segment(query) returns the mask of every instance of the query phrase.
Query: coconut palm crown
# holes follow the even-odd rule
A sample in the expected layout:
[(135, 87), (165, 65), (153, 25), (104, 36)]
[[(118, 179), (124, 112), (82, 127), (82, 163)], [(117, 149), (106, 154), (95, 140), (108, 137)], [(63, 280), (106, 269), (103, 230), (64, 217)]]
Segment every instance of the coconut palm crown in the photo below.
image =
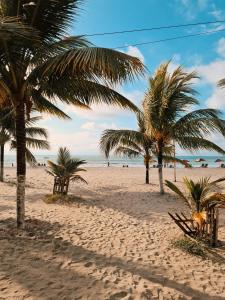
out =
[(187, 73), (179, 66), (170, 74), (168, 70), (169, 66), (169, 62), (160, 65), (153, 76), (149, 80), (149, 87), (145, 95), (143, 103), (147, 134), (155, 141), (159, 167), (160, 191), (162, 194), (164, 193), (162, 168), (163, 150), (166, 145), (176, 143), (183, 149), (190, 151), (196, 151), (204, 149), (224, 154), (225, 151), (214, 143), (206, 139), (205, 136), (211, 133), (218, 132), (225, 136), (225, 122), (222, 118), (222, 114), (219, 110), (213, 109), (199, 109), (191, 111), (191, 106), (199, 106), (199, 101), (195, 98), (197, 93), (193, 86), (193, 80), (196, 80), (198, 77), (195, 72)]
[(83, 1), (77, 0), (36, 0), (32, 1), (26, 0), (1, 0), (0, 9), (0, 103), (11, 103), (15, 109), (16, 113), (17, 166), (17, 226), (24, 229), (25, 203), (25, 176), (26, 172), (25, 153), (25, 113), (29, 116), (32, 106), (41, 112), (51, 113), (63, 118), (68, 118), (68, 115), (58, 108), (56, 104), (60, 102), (86, 108), (93, 103), (117, 104), (123, 108), (137, 109), (131, 102), (120, 94), (113, 90), (113, 84), (120, 84), (128, 80), (132, 80), (138, 75), (143, 73), (144, 67), (140, 60), (124, 53), (109, 49), (96, 47), (90, 44), (84, 36), (68, 36), (68, 30), (78, 12), (78, 5)]
[(149, 184), (149, 164), (152, 158), (152, 150), (154, 146), (153, 142), (145, 133), (143, 114), (140, 110), (137, 114), (138, 131), (134, 130), (125, 129), (115, 130), (109, 129), (104, 131), (101, 138), (100, 143), (100, 148), (102, 152), (104, 152), (105, 156), (109, 158), (109, 154), (114, 148), (115, 152), (115, 155), (122, 155), (126, 156), (130, 158), (139, 157), (144, 157), (144, 162), (146, 169), (146, 176), (145, 180), (146, 184)]

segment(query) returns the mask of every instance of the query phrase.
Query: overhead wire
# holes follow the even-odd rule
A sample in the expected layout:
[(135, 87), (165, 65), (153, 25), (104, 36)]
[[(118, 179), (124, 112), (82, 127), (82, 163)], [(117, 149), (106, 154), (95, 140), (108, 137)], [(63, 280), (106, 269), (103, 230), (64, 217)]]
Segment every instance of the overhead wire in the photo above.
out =
[(128, 30), (116, 31), (108, 32), (104, 32), (88, 34), (84, 34), (83, 36), (90, 37), (97, 36), (112, 35), (121, 34), (138, 32), (149, 31), (159, 30), (168, 29), (178, 28), (185, 27), (197, 26), (202, 25), (209, 25), (221, 23), (225, 23), (225, 20), (218, 20), (216, 21), (207, 21), (203, 22), (189, 23), (174, 25), (168, 25), (156, 27), (134, 29)]
[(114, 47), (111, 49), (121, 49), (126, 48), (130, 46), (132, 47), (145, 45), (150, 44), (154, 44), (163, 42), (168, 41), (176, 40), (180, 39), (184, 39), (186, 38), (199, 36), (208, 35), (220, 32), (224, 32), (225, 31), (225, 27), (224, 29), (214, 30), (203, 32), (196, 33), (192, 34), (183, 35), (167, 38), (156, 40), (144, 42), (131, 44), (122, 45), (120, 46)]

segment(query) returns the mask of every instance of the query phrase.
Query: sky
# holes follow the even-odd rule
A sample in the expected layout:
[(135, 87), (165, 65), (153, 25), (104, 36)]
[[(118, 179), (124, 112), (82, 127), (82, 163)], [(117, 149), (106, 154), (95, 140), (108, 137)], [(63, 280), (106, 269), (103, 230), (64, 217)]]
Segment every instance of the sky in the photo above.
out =
[[(201, 32), (225, 29), (225, 22), (219, 24), (195, 26), (183, 28), (169, 29), (122, 34), (107, 36), (97, 36), (88, 38), (92, 43), (101, 47), (116, 48), (120, 46), (125, 47), (119, 50), (138, 57), (146, 64), (149, 73), (144, 77), (137, 79), (131, 84), (125, 84), (117, 88), (121, 93), (137, 104), (140, 104), (147, 86), (147, 79), (162, 62), (171, 60), (170, 70), (181, 64), (186, 70), (196, 70), (201, 79), (195, 85), (199, 93), (198, 98), (202, 107), (219, 108), (225, 115), (225, 92), (217, 87), (218, 80), (225, 77), (225, 31), (214, 34), (139, 46), (128, 46), (134, 44)], [(190, 23), (225, 20), (225, 0), (219, 0), (141, 0), (84, 0), (79, 13), (69, 31), (73, 35), (88, 34), (163, 26)], [(74, 155), (87, 155), (99, 153), (99, 139), (103, 130), (110, 128), (125, 128), (136, 129), (135, 115), (128, 111), (122, 110), (115, 107), (97, 106), (92, 107), (92, 111), (86, 111), (71, 107), (62, 107), (71, 117), (72, 121), (61, 121), (46, 115), (41, 124), (48, 129), (52, 154), (56, 153), (59, 146), (67, 146)], [(225, 149), (225, 139), (218, 135), (208, 137)], [(178, 148), (178, 155), (189, 154)], [(201, 155), (210, 154), (204, 150)], [(39, 151), (39, 155), (47, 152)]]

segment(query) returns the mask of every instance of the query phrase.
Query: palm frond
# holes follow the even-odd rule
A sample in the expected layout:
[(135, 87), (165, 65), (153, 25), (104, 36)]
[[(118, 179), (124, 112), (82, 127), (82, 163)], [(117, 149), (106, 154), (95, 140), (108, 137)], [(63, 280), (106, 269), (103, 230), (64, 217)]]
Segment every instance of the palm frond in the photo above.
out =
[(190, 167), (192, 166), (183, 160), (176, 157), (171, 156), (167, 155), (163, 155), (163, 161), (167, 163), (178, 163), (185, 166), (186, 167)]
[(70, 50), (66, 51), (62, 54), (57, 55), (33, 70), (27, 80), (32, 82), (38, 78), (40, 79), (46, 77), (56, 76), (61, 77), (70, 74), (70, 76), (86, 76), (86, 79), (94, 78), (98, 78), (103, 81), (110, 83), (121, 83), (127, 80), (133, 80), (138, 75), (142, 75), (144, 71), (144, 66), (139, 59), (128, 55), (127, 54), (110, 49), (105, 48), (87, 47), (82, 47), (84, 48)]
[(40, 112), (48, 113), (52, 115), (56, 116), (59, 118), (66, 119), (70, 119), (70, 117), (56, 106), (50, 101), (43, 96), (40, 92), (34, 89), (33, 88), (32, 94), (32, 98), (34, 105), (35, 108)]
[(141, 132), (133, 130), (105, 130), (102, 135), (101, 137), (100, 144), (100, 149), (105, 153), (106, 157), (108, 157), (111, 150), (120, 145), (121, 146), (131, 146), (135, 144), (136, 149), (134, 150), (139, 150), (137, 151), (142, 152), (143, 150), (142, 146), (139, 146), (149, 142), (149, 138), (141, 133)]
[(225, 150), (220, 147), (214, 143), (210, 141), (203, 138), (189, 136), (187, 135), (185, 136), (180, 136), (176, 138), (177, 142), (181, 148), (186, 150), (193, 151), (204, 150), (215, 151), (224, 155), (225, 154)]
[(174, 184), (171, 181), (165, 180), (165, 185), (174, 192), (178, 195), (187, 203), (190, 208), (192, 208), (192, 203), (191, 205), (190, 201), (180, 189)]
[(220, 177), (222, 178), (219, 178), (216, 180), (210, 182), (210, 185), (214, 186), (215, 185), (218, 183), (225, 181), (225, 177)]
[(42, 90), (48, 97), (50, 99), (58, 98), (64, 103), (82, 107), (83, 108), (89, 108), (90, 105), (95, 104), (99, 104), (116, 105), (123, 108), (127, 108), (132, 110), (136, 112), (139, 109), (132, 102), (122, 95), (109, 87), (103, 85), (99, 83), (88, 80), (83, 80), (75, 78), (64, 78), (63, 76), (59, 78), (51, 78), (51, 80), (42, 85)]
[(116, 154), (114, 155), (118, 155), (121, 156), (119, 155), (125, 156), (129, 158), (134, 158), (139, 157), (144, 155), (141, 152), (137, 151), (136, 151), (133, 149), (127, 147), (123, 147), (121, 146), (116, 148), (114, 153)]
[(71, 160), (71, 158), (69, 150), (65, 147), (60, 147), (58, 151), (57, 162), (60, 165), (64, 166), (67, 162)]
[(41, 149), (46, 149), (48, 150), (50, 148), (49, 143), (48, 141), (35, 138), (26, 137), (26, 144), (28, 148)]
[(45, 128), (37, 127), (27, 127), (26, 130), (26, 136), (29, 137), (34, 138), (36, 136), (42, 137), (46, 139), (48, 138), (48, 134), (46, 129)]
[(88, 183), (84, 178), (79, 175), (74, 175), (76, 176), (71, 177), (71, 181), (79, 181), (83, 183), (88, 184)]
[(35, 157), (32, 153), (27, 147), (26, 150), (26, 160), (29, 164), (33, 166), (36, 165), (37, 161)]
[(221, 115), (222, 115), (220, 111), (215, 109), (198, 109), (182, 116), (175, 124), (173, 129), (175, 133), (175, 137), (177, 134), (178, 136), (184, 134), (188, 131), (189, 135), (195, 136), (198, 137), (203, 137), (203, 135), (208, 134), (212, 132), (218, 132), (224, 135), (225, 133), (225, 121), (220, 119)]
[(22, 39), (23, 40), (34, 41), (34, 37), (36, 34), (36, 38), (38, 41), (38, 33), (35, 29), (30, 26), (23, 24), (19, 18), (14, 16), (11, 17), (7, 16), (0, 16), (0, 30), (1, 44), (3, 40), (4, 41), (6, 42), (11, 41), (15, 39), (18, 41)]

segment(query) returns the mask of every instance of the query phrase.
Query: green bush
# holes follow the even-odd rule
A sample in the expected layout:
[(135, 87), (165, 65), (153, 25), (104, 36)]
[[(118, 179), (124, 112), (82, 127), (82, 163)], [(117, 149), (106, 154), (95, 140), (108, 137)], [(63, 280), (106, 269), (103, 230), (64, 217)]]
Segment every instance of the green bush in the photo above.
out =
[(187, 253), (197, 256), (199, 256), (205, 259), (207, 256), (207, 254), (205, 250), (201, 244), (201, 243), (197, 241), (193, 241), (187, 238), (182, 238), (180, 239), (176, 239), (171, 242), (173, 246), (174, 247), (178, 248), (182, 250)]
[(50, 204), (55, 204), (53, 203), (62, 204), (70, 204), (80, 202), (83, 200), (81, 198), (70, 195), (52, 194), (54, 195), (50, 194), (52, 195), (46, 195), (43, 200), (45, 203)]

